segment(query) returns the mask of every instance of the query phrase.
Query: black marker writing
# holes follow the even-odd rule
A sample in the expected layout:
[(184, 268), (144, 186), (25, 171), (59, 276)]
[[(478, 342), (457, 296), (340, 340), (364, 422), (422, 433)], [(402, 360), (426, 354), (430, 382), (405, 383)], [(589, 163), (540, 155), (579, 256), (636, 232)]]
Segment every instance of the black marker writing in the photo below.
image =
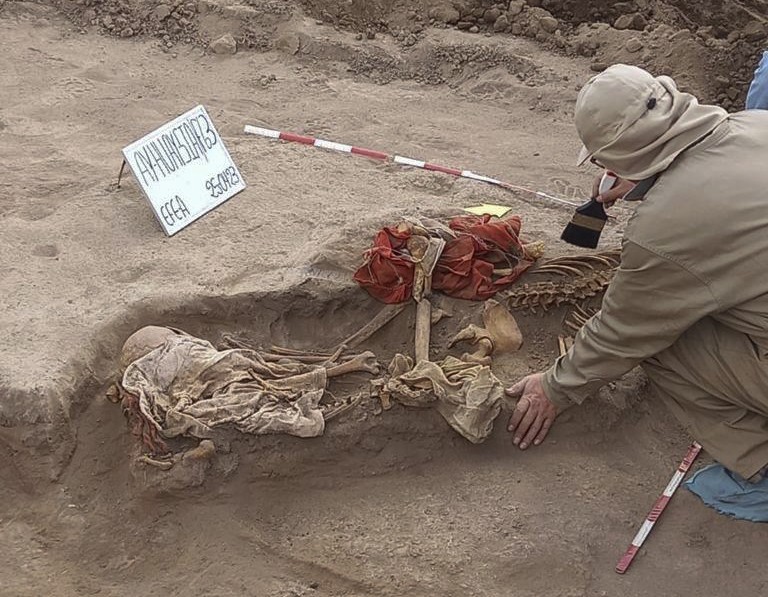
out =
[(210, 178), (206, 183), (206, 189), (209, 191), (212, 198), (216, 198), (225, 193), (231, 188), (239, 184), (240, 180), (236, 169), (230, 166), (215, 176)]
[(191, 214), (189, 210), (181, 198), (177, 195), (164, 203), (160, 209), (160, 213), (163, 219), (169, 227), (174, 226), (177, 222), (181, 222), (190, 216)]
[(199, 159), (208, 160), (207, 152), (218, 144), (218, 139), (211, 123), (205, 114), (198, 114), (188, 118), (173, 128), (148, 141), (133, 152), (133, 160), (146, 187), (161, 180), (192, 162)]

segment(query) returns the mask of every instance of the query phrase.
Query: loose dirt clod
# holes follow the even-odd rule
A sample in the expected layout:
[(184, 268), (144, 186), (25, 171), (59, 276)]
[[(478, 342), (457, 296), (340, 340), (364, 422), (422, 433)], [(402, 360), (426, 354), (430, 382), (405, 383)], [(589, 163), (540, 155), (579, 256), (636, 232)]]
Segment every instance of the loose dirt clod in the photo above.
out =
[(237, 51), (237, 43), (233, 36), (228, 33), (210, 43), (210, 47), (211, 51), (216, 54), (235, 54)]

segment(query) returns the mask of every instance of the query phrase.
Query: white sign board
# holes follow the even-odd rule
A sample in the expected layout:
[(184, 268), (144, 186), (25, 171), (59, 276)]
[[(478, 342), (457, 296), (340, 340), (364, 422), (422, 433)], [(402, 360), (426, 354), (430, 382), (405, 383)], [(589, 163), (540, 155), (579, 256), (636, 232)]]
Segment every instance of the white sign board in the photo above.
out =
[(156, 216), (167, 235), (171, 236), (244, 189), (245, 183), (204, 107), (198, 106), (123, 149), (124, 158), (149, 201)]

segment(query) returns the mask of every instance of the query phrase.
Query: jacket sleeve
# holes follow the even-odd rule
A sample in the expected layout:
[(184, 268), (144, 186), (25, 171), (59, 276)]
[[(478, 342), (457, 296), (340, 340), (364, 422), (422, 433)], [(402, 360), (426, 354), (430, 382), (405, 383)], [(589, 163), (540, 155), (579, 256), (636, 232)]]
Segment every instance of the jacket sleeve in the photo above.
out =
[(544, 389), (551, 401), (561, 408), (581, 403), (601, 387), (623, 375), (644, 360), (666, 349), (687, 329), (702, 318), (718, 310), (719, 306), (706, 283), (678, 263), (626, 239), (622, 251), (621, 264), (605, 295), (601, 310), (580, 330), (570, 351), (558, 360), (544, 375)]

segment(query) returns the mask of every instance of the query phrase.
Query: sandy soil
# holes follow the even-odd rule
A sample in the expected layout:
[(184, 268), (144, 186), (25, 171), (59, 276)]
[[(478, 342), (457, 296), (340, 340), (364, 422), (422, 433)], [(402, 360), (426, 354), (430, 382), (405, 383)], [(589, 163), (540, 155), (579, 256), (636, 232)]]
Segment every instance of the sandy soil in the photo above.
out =
[[(555, 240), (570, 214), (565, 210), (471, 182), (243, 136), (244, 123), (297, 131), (475, 170), (567, 197), (584, 197), (591, 175), (572, 166), (578, 146), (569, 118), (578, 85), (604, 57), (592, 50), (572, 8), (562, 2), (563, 47), (543, 35), (537, 42), (501, 31), (491, 37), (442, 25), (444, 3), (377, 2), (375, 20), (355, 2), (334, 13), (335, 3), (307, 2), (286, 11), (286, 3), (180, 3), (162, 27), (150, 19), (131, 21), (148, 3), (82, 1), (49, 3), (0, 2), (0, 157), (5, 194), (0, 201), (0, 305), (0, 595), (347, 595), (756, 595), (768, 588), (768, 575), (759, 556), (768, 546), (761, 528), (720, 518), (684, 491), (675, 500), (629, 575), (619, 578), (612, 568), (689, 442), (649, 396), (640, 375), (611, 387), (584, 409), (564, 415), (546, 445), (527, 454), (514, 452), (501, 426), (487, 444), (472, 447), (452, 433), (434, 412), (399, 409), (376, 415), (370, 404), (330, 425), (323, 440), (223, 437), (216, 460), (162, 474), (134, 463), (138, 448), (117, 407), (104, 399), (122, 340), (140, 324), (170, 323), (215, 340), (224, 332), (307, 347), (331, 344), (361, 326), (379, 307), (349, 283), (349, 272), (376, 227), (408, 214), (448, 215), (461, 207), (482, 202), (508, 203), (522, 216), (528, 238), (546, 241), (549, 256), (568, 250)], [(247, 190), (172, 239), (165, 238), (133, 181), (114, 189), (122, 147), (199, 102), (207, 106), (249, 185)], [(520, 313), (526, 350), (494, 364), (498, 376), (508, 381), (551, 361), (563, 312), (542, 318)], [(371, 341), (381, 360), (410, 346), (410, 312)], [(454, 327), (477, 317), (477, 306), (446, 301), (455, 318), (437, 330), (435, 350), (441, 353)], [(245, 48), (232, 56), (213, 55), (205, 45), (230, 30)], [(605, 236), (604, 246), (615, 246), (629, 211), (622, 208)], [(600, 52), (622, 51), (626, 31), (611, 29)], [(708, 90), (708, 68), (697, 74), (680, 63), (692, 86)], [(366, 383), (361, 377), (334, 389), (342, 394)], [(661, 34), (637, 32), (650, 47)], [(720, 37), (708, 31), (687, 44)], [(421, 29), (401, 35), (403, 29), (418, 21)]]

